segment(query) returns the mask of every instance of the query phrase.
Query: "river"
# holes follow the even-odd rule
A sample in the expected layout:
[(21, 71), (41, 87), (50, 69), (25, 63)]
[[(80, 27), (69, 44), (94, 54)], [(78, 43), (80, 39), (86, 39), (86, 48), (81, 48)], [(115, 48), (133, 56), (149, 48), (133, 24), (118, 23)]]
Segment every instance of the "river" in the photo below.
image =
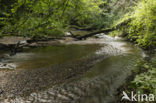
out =
[[(31, 48), (25, 48), (23, 52), (21, 52), (2, 61), (2, 62), (14, 64), (17, 68), (14, 70), (0, 70), (0, 92), (1, 90), (0, 99), (0, 103), (115, 103), (116, 98), (114, 96), (118, 87), (122, 85), (127, 77), (131, 74), (131, 72), (135, 67), (136, 62), (140, 59), (142, 59), (145, 54), (142, 50), (125, 41), (123, 38), (117, 37), (111, 37), (107, 35), (102, 34), (98, 34), (98, 38), (90, 38), (86, 40), (78, 41), (70, 41), (63, 44), (45, 47)], [(4, 52), (0, 54), (4, 55)]]

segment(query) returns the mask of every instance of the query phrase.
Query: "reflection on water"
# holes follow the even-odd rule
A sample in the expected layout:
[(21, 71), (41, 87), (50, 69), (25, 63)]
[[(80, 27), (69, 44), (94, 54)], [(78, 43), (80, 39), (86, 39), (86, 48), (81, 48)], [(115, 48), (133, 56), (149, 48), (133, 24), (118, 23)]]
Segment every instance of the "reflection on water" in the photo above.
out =
[[(49, 47), (30, 49), (25, 50), (25, 52), (17, 54), (8, 60), (7, 62), (12, 62), (17, 63), (18, 67), (17, 71), (22, 70), (26, 71), (25, 76), (28, 75), (29, 79), (25, 77), (21, 77), (21, 81), (25, 79), (26, 83), (29, 83), (24, 87), (29, 89), (34, 86), (34, 83), (38, 83), (37, 87), (37, 91), (31, 91), (30, 95), (24, 96), (15, 96), (15, 99), (11, 99), (7, 98), (2, 100), (2, 102), (7, 103), (7, 102), (12, 103), (55, 103), (72, 103), (70, 102), (77, 103), (108, 103), (110, 102), (115, 103), (114, 94), (116, 90), (124, 81), (128, 75), (130, 75), (131, 71), (134, 67), (135, 64), (138, 59), (142, 58), (140, 54), (141, 54), (140, 50), (134, 47), (130, 44), (126, 42), (121, 38), (115, 38), (104, 35), (99, 35), (100, 39), (93, 39), (93, 38), (81, 41), (77, 41), (69, 42), (66, 45)], [(47, 65), (54, 65), (49, 69), (45, 69)], [(62, 81), (55, 84), (49, 83), (53, 81), (57, 83), (57, 80)], [(39, 88), (43, 85), (48, 88), (43, 89)], [(20, 72), (15, 75), (22, 75), (22, 72)], [(33, 85), (28, 85), (31, 81)], [(16, 85), (21, 83), (13, 83)], [(41, 69), (32, 69), (35, 68), (40, 68)], [(58, 65), (55, 67), (56, 63)], [(44, 67), (43, 69), (40, 67)]]
[(31, 49), (28, 49), (21, 53), (19, 53), (13, 56), (9, 59), (4, 62), (12, 62), (16, 64), (17, 65), (17, 69), (32, 69), (43, 67), (50, 65), (59, 64), (68, 62), (77, 60), (88, 55), (93, 55), (95, 51), (99, 48), (100, 48), (100, 45), (96, 44), (92, 44), (94, 45), (62, 45), (47, 47), (43, 47)]

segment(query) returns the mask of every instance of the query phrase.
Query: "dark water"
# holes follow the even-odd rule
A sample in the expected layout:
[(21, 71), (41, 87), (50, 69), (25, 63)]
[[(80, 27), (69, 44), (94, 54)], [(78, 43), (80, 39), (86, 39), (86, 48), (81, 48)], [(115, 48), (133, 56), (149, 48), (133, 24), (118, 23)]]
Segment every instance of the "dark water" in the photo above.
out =
[(89, 45), (77, 45), (71, 44), (73, 45), (60, 45), (48, 47), (39, 47), (41, 48), (28, 49), (24, 50), (24, 52), (16, 54), (17, 55), (13, 56), (8, 60), (5, 61), (10, 62), (17, 64), (17, 69), (35, 69), (43, 67), (50, 65), (52, 65), (64, 63), (78, 60), (89, 55), (95, 55), (94, 52), (101, 47), (101, 46), (97, 44)]
[[(27, 49), (23, 52), (16, 55), (3, 62), (13, 63), (17, 66), (16, 70), (10, 72), (14, 72), (17, 74), (11, 73), (9, 74), (12, 75), (12, 79), (7, 79), (0, 81), (2, 82), (7, 81), (11, 81), (16, 80), (16, 76), (21, 78), (19, 82), (15, 82), (13, 83), (9, 82), (2, 84), (13, 87), (8, 91), (8, 95), (5, 96), (5, 100), (3, 97), (0, 100), (3, 103), (111, 103), (109, 102), (115, 103), (115, 99), (114, 94), (116, 93), (116, 89), (122, 84), (128, 75), (130, 75), (132, 69), (134, 69), (137, 60), (141, 59), (144, 54), (142, 51), (121, 39), (122, 38), (114, 38), (107, 36), (99, 35), (100, 39), (90, 39), (82, 41), (77, 41), (69, 42), (65, 44), (51, 47), (43, 47), (31, 49)], [(28, 89), (20, 89), (20, 88), (16, 90), (16, 86), (21, 85)], [(21, 91), (14, 93), (9, 91), (12, 91), (12, 88), (17, 91), (19, 90)], [(9, 94), (13, 93), (14, 98), (10, 98), (13, 96), (9, 96)], [(43, 81), (38, 81), (38, 78), (43, 79)], [(26, 76), (19, 76), (23, 73)], [(26, 93), (27, 95), (22, 96), (22, 92), (24, 94)], [(26, 81), (22, 85), (22, 80)], [(38, 85), (34, 84), (38, 83)], [(54, 81), (55, 83), (51, 82)]]

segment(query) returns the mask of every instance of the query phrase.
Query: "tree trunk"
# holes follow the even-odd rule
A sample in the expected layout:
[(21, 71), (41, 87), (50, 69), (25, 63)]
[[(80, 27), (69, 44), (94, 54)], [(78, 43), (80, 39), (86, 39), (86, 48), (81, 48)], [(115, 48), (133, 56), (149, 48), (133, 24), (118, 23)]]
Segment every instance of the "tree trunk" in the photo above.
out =
[(103, 30), (90, 33), (83, 36), (78, 37), (76, 38), (80, 40), (85, 39), (89, 37), (93, 36), (97, 34), (103, 33), (107, 33), (112, 31), (116, 29), (115, 28), (111, 28), (109, 29), (105, 29)]
[(115, 26), (114, 26), (111, 28), (106, 29), (94, 32), (81, 36), (77, 37), (78, 40), (86, 39), (87, 38), (93, 36), (97, 34), (103, 33), (107, 33), (113, 31), (122, 27), (128, 24), (133, 18), (128, 18), (130, 19), (127, 19), (120, 23)]

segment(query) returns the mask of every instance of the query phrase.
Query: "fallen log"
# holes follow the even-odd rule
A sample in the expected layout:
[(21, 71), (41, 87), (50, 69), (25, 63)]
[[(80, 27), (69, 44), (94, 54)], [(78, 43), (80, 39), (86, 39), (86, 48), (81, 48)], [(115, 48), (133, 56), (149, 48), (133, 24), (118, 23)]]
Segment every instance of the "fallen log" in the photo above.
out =
[(87, 34), (86, 35), (77, 37), (76, 39), (80, 40), (85, 39), (89, 37), (93, 36), (97, 34), (103, 33), (107, 33), (112, 31), (116, 29), (114, 28), (108, 28), (110, 29), (106, 29), (94, 32)]
[(80, 40), (85, 39), (89, 37), (93, 36), (97, 34), (104, 33), (106, 33), (119, 29), (119, 28), (124, 26), (128, 24), (133, 18), (129, 18), (129, 19), (124, 20), (120, 23), (119, 23), (111, 28), (105, 29), (98, 31), (94, 32), (81, 36), (77, 37), (76, 39)]

